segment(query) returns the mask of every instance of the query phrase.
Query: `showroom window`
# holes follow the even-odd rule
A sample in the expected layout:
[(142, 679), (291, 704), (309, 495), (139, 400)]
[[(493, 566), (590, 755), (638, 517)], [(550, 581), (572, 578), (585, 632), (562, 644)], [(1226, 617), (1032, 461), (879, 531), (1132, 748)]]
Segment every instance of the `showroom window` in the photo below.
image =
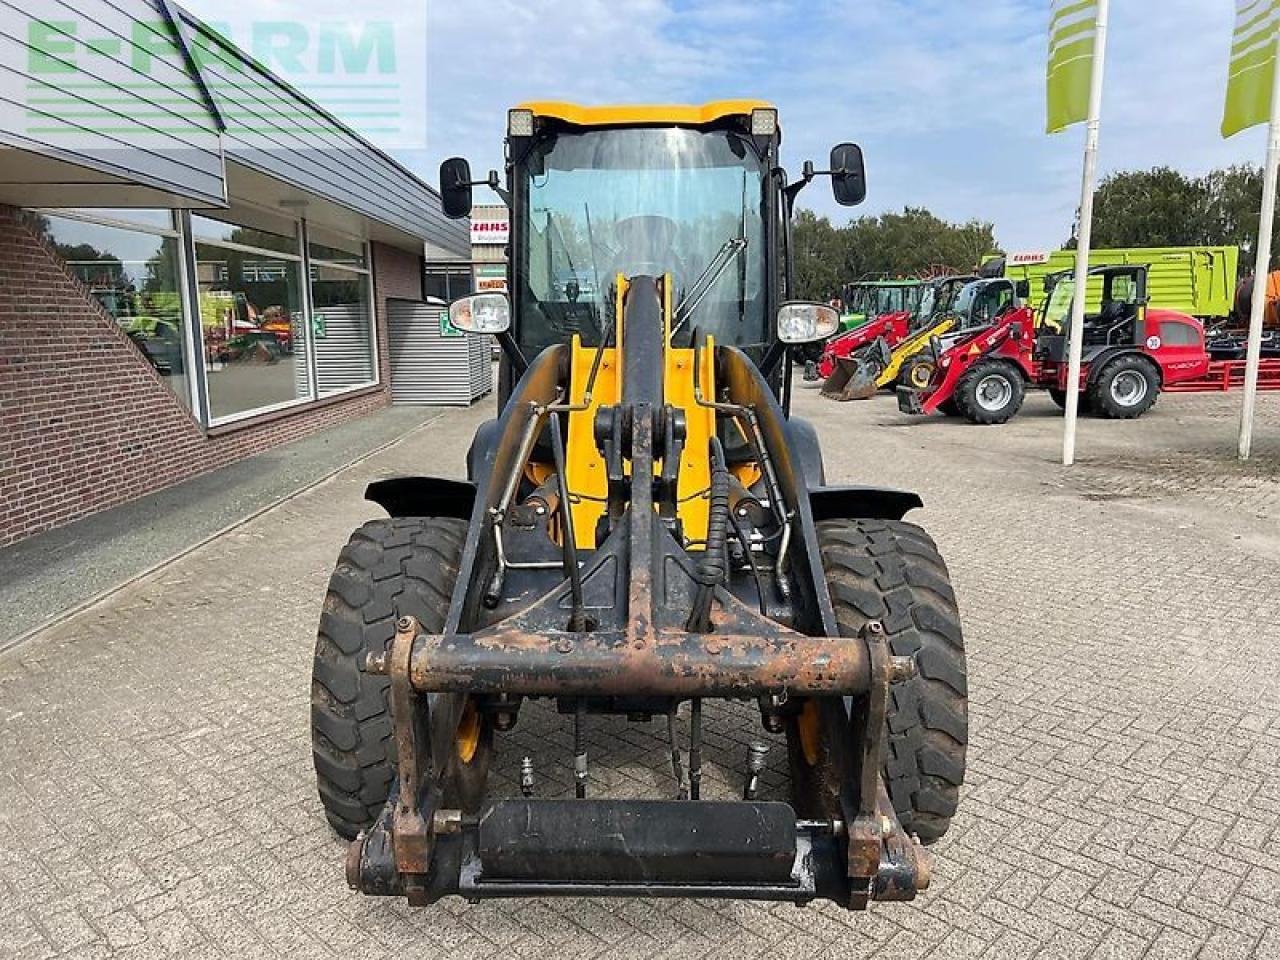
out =
[(115, 319), (184, 406), (191, 408), (191, 393), (187, 357), (187, 327), (183, 304), (179, 238), (171, 210), (92, 210), (26, 211), (27, 226), (51, 244), (73, 274), (80, 279), (103, 308)]
[(360, 240), (309, 227), (307, 232), (311, 287), (312, 338), (315, 356), (317, 391), (322, 397), (376, 382), (376, 358), (370, 275), (365, 244)]
[(424, 297), (437, 299), (446, 303), (472, 293), (474, 289), (474, 282), (472, 268), (468, 262), (454, 266), (436, 264), (425, 267), (424, 284)]
[(211, 423), (215, 424), (311, 399), (312, 395), (304, 318), (305, 305), (302, 284), (302, 258), (296, 222), (238, 209), (234, 220), (198, 214), (191, 217), (195, 249), (201, 342)]

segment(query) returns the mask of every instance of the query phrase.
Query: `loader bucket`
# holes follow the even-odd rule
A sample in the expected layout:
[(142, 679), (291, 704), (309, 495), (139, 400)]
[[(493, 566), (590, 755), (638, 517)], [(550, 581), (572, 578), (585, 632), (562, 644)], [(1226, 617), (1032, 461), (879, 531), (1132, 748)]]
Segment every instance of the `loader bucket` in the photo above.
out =
[(883, 338), (878, 338), (874, 343), (850, 356), (837, 358), (835, 369), (824, 383), (821, 392), (824, 397), (841, 401), (871, 398), (878, 390), (877, 381), (888, 365), (891, 353)]
[(859, 357), (849, 357), (837, 358), (835, 370), (825, 381), (821, 391), (822, 396), (839, 401), (870, 398), (877, 391), (876, 383), (878, 372), (870, 365)]

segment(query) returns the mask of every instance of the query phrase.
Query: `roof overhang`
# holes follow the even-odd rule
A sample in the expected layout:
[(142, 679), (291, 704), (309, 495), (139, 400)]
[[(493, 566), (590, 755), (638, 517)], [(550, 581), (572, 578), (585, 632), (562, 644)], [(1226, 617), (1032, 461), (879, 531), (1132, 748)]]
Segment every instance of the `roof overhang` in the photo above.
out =
[(23, 207), (136, 207), (179, 208), (207, 207), (223, 199), (191, 190), (167, 189), (160, 181), (144, 181), (131, 171), (115, 172), (108, 150), (97, 164), (81, 156), (71, 160), (54, 156), (47, 146), (38, 151), (0, 143), (0, 203)]
[(375, 241), (419, 254), (423, 252), (424, 242), (422, 238), (370, 217), (342, 204), (308, 191), (234, 160), (227, 160), (227, 183), (232, 202), (241, 201), (288, 218), (303, 218), (311, 225), (325, 228), (351, 236)]

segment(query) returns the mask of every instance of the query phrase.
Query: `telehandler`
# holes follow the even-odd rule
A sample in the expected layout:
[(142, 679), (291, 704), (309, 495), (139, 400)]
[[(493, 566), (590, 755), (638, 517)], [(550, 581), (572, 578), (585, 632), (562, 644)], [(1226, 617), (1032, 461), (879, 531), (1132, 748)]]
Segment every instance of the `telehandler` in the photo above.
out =
[[(572, 895), (828, 900), (859, 910), (871, 900), (909, 900), (929, 885), (930, 859), (923, 847), (947, 831), (964, 774), (967, 727), (965, 653), (954, 595), (934, 541), (902, 516), (922, 503), (913, 492), (826, 484), (815, 429), (789, 414), (789, 347), (831, 335), (839, 321), (830, 306), (790, 301), (790, 212), (797, 193), (816, 176), (830, 176), (837, 202), (852, 206), (866, 195), (862, 153), (853, 143), (833, 148), (829, 168), (790, 182), (779, 164), (779, 117), (770, 104), (748, 100), (693, 106), (586, 107), (554, 102), (527, 103), (508, 112), (506, 180), (474, 181), (464, 159), (442, 164), (440, 193), (448, 216), (467, 216), (476, 185), (495, 187), (511, 208), (509, 294), (484, 292), (451, 303), (448, 314), (457, 329), (500, 338), (499, 417), (479, 427), (467, 458), (467, 481), (412, 475), (372, 483), (366, 495), (390, 515), (361, 526), (341, 553), (322, 610), (312, 683), (312, 735), (320, 798), (331, 825), (350, 839), (346, 876), (352, 889), (426, 905), (452, 894), (469, 899)], [(598, 714), (666, 720), (671, 762), (670, 799), (606, 797), (592, 777), (584, 734)], [(783, 735), (791, 772), (790, 798), (761, 796), (765, 745), (751, 742), (740, 791), (704, 789), (703, 703), (712, 698), (752, 702), (766, 734)], [(538, 795), (535, 758), (520, 763), (520, 796), (491, 796), (486, 784), (496, 741), (541, 701), (551, 701), (574, 730), (573, 797)], [(556, 284), (567, 271), (592, 283)]]

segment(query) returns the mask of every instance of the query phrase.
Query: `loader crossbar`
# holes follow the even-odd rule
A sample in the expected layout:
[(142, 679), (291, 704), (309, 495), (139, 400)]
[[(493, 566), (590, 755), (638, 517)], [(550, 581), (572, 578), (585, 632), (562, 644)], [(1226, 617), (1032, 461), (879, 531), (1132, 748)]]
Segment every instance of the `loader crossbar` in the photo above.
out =
[[(858, 641), (806, 636), (785, 631), (773, 637), (719, 633), (691, 634), (673, 630), (661, 630), (648, 639), (627, 631), (548, 634), (525, 633), (507, 627), (469, 635), (414, 635), (408, 677), (418, 693), (507, 694), (529, 696), (588, 696), (633, 695), (672, 697), (747, 698), (770, 694), (857, 694), (867, 692), (870, 674), (866, 645)], [(370, 658), (368, 673), (387, 674), (387, 656)]]

